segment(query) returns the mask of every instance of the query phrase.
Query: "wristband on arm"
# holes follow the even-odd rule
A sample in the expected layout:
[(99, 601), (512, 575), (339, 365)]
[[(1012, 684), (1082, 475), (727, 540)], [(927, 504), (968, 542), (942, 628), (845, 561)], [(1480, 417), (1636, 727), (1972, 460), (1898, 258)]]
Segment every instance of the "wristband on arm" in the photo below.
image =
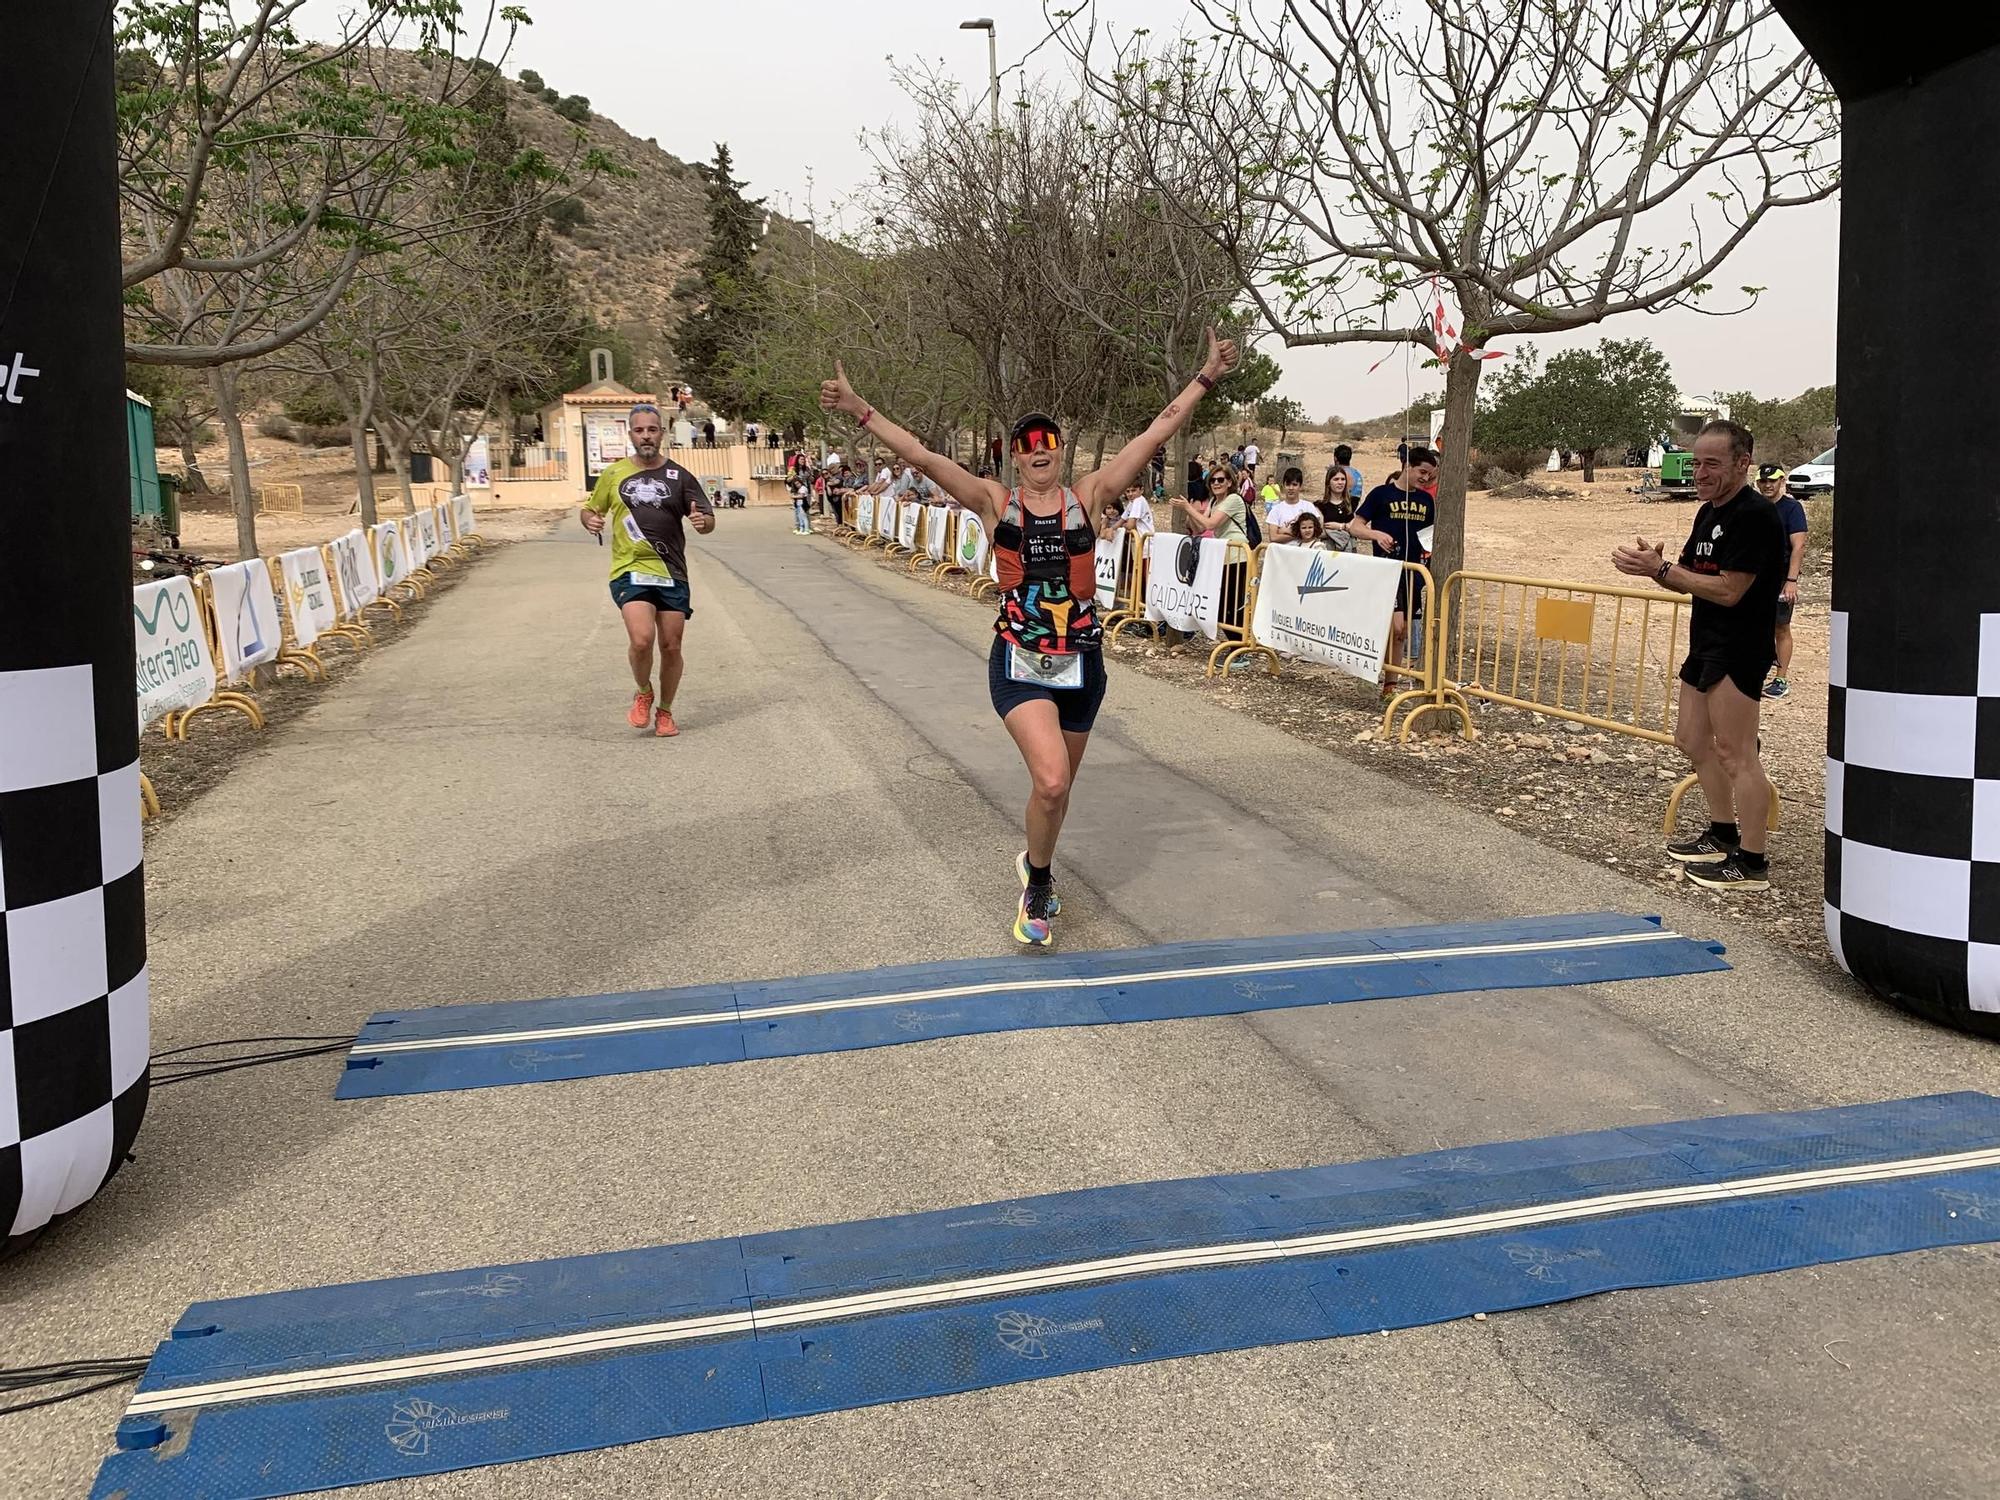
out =
[(1196, 373), (1195, 380), (1208, 390), (1213, 390), (1216, 382), (1204, 371)]

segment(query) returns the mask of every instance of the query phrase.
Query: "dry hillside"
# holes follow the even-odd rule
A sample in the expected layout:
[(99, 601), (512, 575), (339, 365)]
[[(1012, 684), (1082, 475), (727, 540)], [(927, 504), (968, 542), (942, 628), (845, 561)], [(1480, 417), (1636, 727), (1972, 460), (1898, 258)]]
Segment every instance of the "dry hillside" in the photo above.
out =
[[(595, 114), (582, 128), (589, 145), (603, 150), (633, 176), (600, 179), (579, 189), (588, 220), (554, 241), (583, 309), (599, 324), (620, 330), (631, 343), (638, 360), (641, 383), (657, 387), (672, 378), (672, 290), (700, 254), (707, 232), (704, 186), (695, 170), (651, 140), (634, 137), (608, 118)], [(508, 119), (523, 140), (560, 161), (573, 154), (576, 126), (519, 83), (509, 81)], [(588, 80), (551, 78), (546, 82), (569, 93)]]

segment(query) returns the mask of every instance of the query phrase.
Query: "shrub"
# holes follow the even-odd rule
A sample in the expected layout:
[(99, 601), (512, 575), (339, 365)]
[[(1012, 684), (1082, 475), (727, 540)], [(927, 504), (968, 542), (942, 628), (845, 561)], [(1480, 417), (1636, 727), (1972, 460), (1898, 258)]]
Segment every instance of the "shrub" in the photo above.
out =
[(531, 93), (540, 94), (546, 86), (545, 82), (540, 74), (536, 70), (525, 68), (518, 73), (519, 82)]
[(298, 439), (303, 445), (318, 449), (347, 447), (351, 445), (350, 425), (344, 420), (338, 423), (301, 425), (298, 431)]
[(1808, 518), (1808, 552), (1822, 555), (1831, 549), (1834, 499), (1832, 493), (1825, 496), (1807, 499), (1802, 502)]
[(346, 422), (346, 413), (324, 388), (309, 386), (286, 395), (282, 404), (283, 413), (297, 424), (308, 426), (326, 426)]
[(296, 442), (298, 438), (298, 432), (294, 423), (282, 413), (272, 412), (259, 418), (255, 429), (260, 435), (270, 438)]
[(572, 95), (563, 98), (555, 104), (555, 112), (564, 118), (579, 124), (588, 123), (591, 118), (590, 102), (586, 96)]
[(580, 199), (572, 194), (553, 201), (545, 212), (547, 221), (552, 229), (566, 236), (573, 235), (575, 230), (590, 223), (587, 211)]

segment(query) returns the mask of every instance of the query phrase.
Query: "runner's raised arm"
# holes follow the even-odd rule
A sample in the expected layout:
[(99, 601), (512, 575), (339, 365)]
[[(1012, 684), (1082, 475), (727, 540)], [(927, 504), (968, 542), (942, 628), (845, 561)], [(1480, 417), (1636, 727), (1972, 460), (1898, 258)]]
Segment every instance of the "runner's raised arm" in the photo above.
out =
[(898, 457), (924, 474), (990, 526), (1000, 504), (1006, 500), (1007, 491), (994, 481), (980, 479), (951, 458), (932, 451), (915, 436), (880, 413), (855, 393), (837, 359), (835, 377), (822, 383), (820, 401), (823, 409), (840, 411), (851, 416)]
[(1214, 326), (1208, 329), (1208, 354), (1202, 369), (1175, 399), (1163, 409), (1146, 430), (1133, 438), (1099, 469), (1078, 482), (1078, 492), (1088, 508), (1106, 496), (1119, 496), (1149, 464), (1152, 456), (1184, 426), (1213, 385), (1237, 366), (1239, 354), (1235, 340), (1220, 338)]

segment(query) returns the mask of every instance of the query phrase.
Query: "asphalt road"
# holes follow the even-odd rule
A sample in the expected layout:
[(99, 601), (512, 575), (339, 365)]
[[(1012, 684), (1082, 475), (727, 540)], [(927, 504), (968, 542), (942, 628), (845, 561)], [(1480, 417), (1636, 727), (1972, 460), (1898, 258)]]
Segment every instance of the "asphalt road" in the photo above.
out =
[[(1912, 1022), (1693, 904), (1663, 913), (1680, 930), (1729, 943), (1733, 973), (1584, 989), (1480, 994), (1182, 1022), (947, 1039), (888, 1049), (521, 1088), (335, 1104), (336, 1057), (241, 1072), (158, 1092), (131, 1166), (76, 1220), (0, 1271), (0, 1362), (148, 1351), (189, 1301), (340, 1281), (655, 1244), (1138, 1180), (1294, 1166), (1674, 1118), (2000, 1086), (2000, 1049)], [(493, 557), (147, 844), (156, 1048), (248, 1033), (351, 1031), (376, 1008), (600, 991), (1008, 952), (1023, 774), (985, 699), (983, 614), (828, 543), (791, 536), (785, 513), (733, 511), (695, 551), (696, 608), (678, 741), (635, 736), (622, 721), (629, 685), (600, 551), (571, 530)], [(1405, 1332), (1162, 1363), (399, 1483), (382, 1495), (1103, 1496), (1989, 1496), (2000, 1491), (2000, 1251), (1987, 1246), (1625, 1295)], [(1059, 860), (1069, 948), (1603, 908), (1659, 909), (1648, 890), (1180, 692), (1116, 669)], [(80, 1495), (109, 1441), (124, 1395), (113, 1391), (0, 1424), (0, 1494)]]

